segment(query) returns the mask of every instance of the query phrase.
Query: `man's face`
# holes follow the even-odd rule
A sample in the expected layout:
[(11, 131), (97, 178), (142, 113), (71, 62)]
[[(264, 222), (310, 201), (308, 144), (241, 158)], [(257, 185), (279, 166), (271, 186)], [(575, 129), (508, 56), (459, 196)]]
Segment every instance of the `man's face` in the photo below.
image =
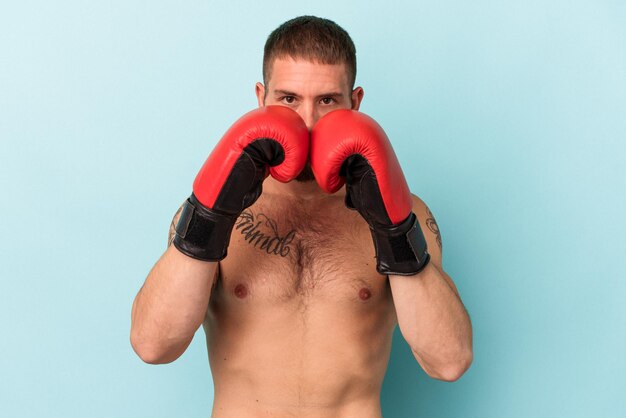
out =
[[(286, 59), (275, 59), (271, 67), (270, 76), (266, 86), (260, 83), (256, 83), (256, 93), (259, 106), (272, 105), (279, 105), (288, 107), (296, 111), (302, 118), (310, 131), (320, 117), (331, 111), (337, 109), (351, 109), (358, 110), (363, 96), (363, 89), (359, 87), (350, 92), (345, 64), (321, 64), (299, 59), (284, 58)], [(309, 181), (314, 179), (309, 162), (296, 180), (303, 181)]]

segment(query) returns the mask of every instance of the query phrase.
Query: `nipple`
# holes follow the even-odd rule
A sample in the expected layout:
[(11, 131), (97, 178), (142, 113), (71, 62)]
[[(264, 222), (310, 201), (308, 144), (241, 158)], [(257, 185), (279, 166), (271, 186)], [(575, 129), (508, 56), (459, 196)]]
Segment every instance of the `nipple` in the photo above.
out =
[(237, 297), (242, 299), (246, 297), (248, 292), (246, 286), (242, 284), (238, 284), (234, 289), (234, 293)]
[(365, 300), (369, 299), (371, 297), (371, 293), (369, 289), (365, 288), (361, 288), (359, 292), (359, 295), (360, 299)]

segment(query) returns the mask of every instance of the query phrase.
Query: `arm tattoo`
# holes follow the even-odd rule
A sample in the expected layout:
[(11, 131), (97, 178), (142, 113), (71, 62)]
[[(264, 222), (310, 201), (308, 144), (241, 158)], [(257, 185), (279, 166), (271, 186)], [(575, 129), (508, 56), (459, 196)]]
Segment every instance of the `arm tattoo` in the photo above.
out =
[(431, 211), (429, 210), (428, 209), (429, 214), (429, 218), (427, 218), (426, 223), (426, 224), (430, 231), (434, 233), (436, 236), (436, 240), (441, 250), (442, 248), (442, 243), (440, 231), (437, 223)]
[(172, 243), (176, 233), (175, 228), (183, 208), (184, 204), (183, 203), (174, 216), (170, 225), (169, 231), (168, 246), (169, 247)]

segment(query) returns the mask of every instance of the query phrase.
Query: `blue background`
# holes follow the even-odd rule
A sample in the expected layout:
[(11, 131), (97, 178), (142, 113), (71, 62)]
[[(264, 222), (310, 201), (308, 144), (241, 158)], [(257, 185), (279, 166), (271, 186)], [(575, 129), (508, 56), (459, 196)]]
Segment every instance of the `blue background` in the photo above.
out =
[(359, 51), (357, 83), (366, 89), (362, 110), (377, 119), (390, 136), (413, 192), (425, 200), (439, 221), (444, 243), (444, 267), (455, 281), (473, 321), (475, 358), (472, 368), (455, 384), (428, 379), (397, 331), (382, 395), (384, 417), (626, 417), (625, 197), (626, 83), (626, 4), (622, 1), (406, 1), (387, 6), (380, 2), (271, 2), (27, 1), (2, 2), (0, 13), (0, 411), (2, 417), (208, 417), (212, 404), (212, 385), (202, 330), (182, 358), (167, 366), (142, 364), (129, 345), (130, 311), (134, 295), (165, 248), (170, 218), (191, 190), (191, 181), (217, 140), (237, 117), (256, 106), (253, 87), (261, 77), (262, 48), (268, 33), (285, 20), (306, 13), (333, 19), (351, 34)]

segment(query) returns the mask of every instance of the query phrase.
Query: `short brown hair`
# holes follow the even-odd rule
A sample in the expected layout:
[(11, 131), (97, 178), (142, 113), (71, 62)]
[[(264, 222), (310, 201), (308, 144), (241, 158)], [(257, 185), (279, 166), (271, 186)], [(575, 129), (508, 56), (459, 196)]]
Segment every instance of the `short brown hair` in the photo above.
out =
[(356, 49), (352, 40), (347, 32), (333, 21), (313, 16), (300, 16), (283, 23), (268, 36), (264, 49), (263, 68), (263, 79), (265, 85), (269, 81), (271, 65), (276, 58), (290, 57), (295, 59), (300, 58), (323, 64), (336, 64), (345, 63), (347, 68), (348, 84), (353, 90), (356, 76)]

